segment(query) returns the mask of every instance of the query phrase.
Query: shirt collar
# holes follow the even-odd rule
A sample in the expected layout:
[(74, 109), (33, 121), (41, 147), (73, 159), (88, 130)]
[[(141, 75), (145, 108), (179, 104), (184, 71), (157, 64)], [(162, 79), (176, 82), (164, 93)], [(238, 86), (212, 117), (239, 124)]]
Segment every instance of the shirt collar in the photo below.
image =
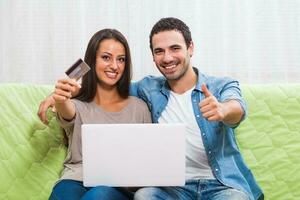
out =
[(197, 90), (201, 92), (203, 92), (202, 89), (202, 84), (206, 84), (207, 86), (207, 80), (205, 76), (201, 73), (199, 72), (197, 68), (193, 67), (193, 69), (197, 75), (197, 80), (198, 78), (195, 88), (195, 90)]

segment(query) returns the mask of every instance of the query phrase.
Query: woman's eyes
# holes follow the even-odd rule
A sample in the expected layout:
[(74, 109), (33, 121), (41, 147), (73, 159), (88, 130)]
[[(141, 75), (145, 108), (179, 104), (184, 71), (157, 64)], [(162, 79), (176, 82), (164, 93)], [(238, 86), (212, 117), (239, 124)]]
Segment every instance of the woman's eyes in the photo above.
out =
[(125, 62), (125, 58), (123, 57), (121, 58), (119, 58), (118, 61), (121, 62)]
[(107, 61), (111, 58), (109, 56), (103, 55), (102, 58), (103, 60)]
[[(102, 55), (101, 58), (105, 61), (110, 61), (111, 59), (111, 57), (106, 55)], [(126, 61), (126, 58), (124, 57), (119, 57), (121, 58), (117, 58), (118, 63), (119, 62), (123, 62), (122, 63)]]

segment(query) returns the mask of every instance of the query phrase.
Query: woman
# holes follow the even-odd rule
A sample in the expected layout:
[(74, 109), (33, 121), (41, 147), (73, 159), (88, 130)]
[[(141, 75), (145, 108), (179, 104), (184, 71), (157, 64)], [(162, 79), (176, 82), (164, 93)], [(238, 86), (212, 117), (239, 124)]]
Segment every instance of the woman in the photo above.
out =
[(60, 180), (53, 189), (50, 199), (111, 199), (118, 199), (119, 200), (132, 198), (131, 193), (124, 188), (116, 188), (101, 186), (92, 188), (83, 186), (82, 177), (81, 131), (81, 125), (85, 123), (151, 123), (151, 118), (149, 110), (144, 102), (135, 97), (129, 96), (129, 88), (131, 77), (131, 60), (129, 47), (125, 38), (119, 31), (112, 29), (105, 29), (96, 33), (90, 40), (85, 55), (85, 62), (89, 65), (91, 69), (82, 79), (81, 87), (77, 96), (73, 97), (71, 95), (72, 91), (77, 90), (79, 86), (74, 79), (62, 79), (57, 82), (53, 97), (57, 111), (57, 118), (67, 134), (69, 143), (68, 148), (68, 154), (64, 164), (64, 168), (62, 176)]

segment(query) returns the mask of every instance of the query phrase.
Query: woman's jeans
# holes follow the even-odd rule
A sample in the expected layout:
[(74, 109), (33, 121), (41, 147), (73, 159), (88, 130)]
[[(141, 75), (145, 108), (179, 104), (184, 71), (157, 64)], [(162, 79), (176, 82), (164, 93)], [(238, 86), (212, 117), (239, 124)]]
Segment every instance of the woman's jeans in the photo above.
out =
[(117, 188), (104, 186), (90, 187), (85, 187), (81, 181), (69, 180), (63, 180), (58, 183), (54, 187), (50, 197), (49, 196), (49, 200), (101, 200), (126, 200), (133, 199), (133, 193), (132, 193), (128, 191), (123, 188)]

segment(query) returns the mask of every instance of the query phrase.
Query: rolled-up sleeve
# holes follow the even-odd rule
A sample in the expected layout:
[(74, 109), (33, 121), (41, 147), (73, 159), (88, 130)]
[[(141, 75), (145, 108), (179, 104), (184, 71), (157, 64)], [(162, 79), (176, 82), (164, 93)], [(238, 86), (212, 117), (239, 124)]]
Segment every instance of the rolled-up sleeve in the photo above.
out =
[(240, 103), (241, 107), (243, 111), (243, 115), (241, 119), (237, 124), (231, 125), (231, 127), (236, 127), (246, 118), (247, 114), (247, 106), (245, 101), (242, 96), (241, 91), (239, 86), (239, 82), (235, 80), (230, 80), (225, 84), (220, 92), (220, 102), (225, 102), (231, 100), (235, 100)]

